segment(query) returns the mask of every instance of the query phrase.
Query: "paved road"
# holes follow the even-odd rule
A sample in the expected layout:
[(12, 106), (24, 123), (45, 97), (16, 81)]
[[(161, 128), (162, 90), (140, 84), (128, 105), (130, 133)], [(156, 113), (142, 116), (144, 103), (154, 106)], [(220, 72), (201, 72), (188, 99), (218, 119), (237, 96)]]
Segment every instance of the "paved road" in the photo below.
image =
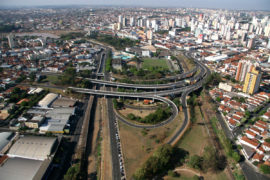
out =
[(239, 163), (245, 176), (246, 180), (269, 180), (270, 178), (270, 177), (268, 177), (265, 175), (261, 174), (257, 172), (245, 161), (240, 163)]
[(167, 99), (163, 98), (165, 99), (162, 98), (162, 101), (166, 103), (170, 106), (171, 106), (172, 110), (172, 114), (167, 120), (163, 121), (160, 123), (152, 125), (143, 125), (135, 124), (130, 121), (129, 121), (122, 117), (118, 114), (116, 114), (117, 118), (124, 123), (130, 126), (138, 128), (144, 128), (151, 129), (155, 128), (160, 127), (167, 124), (173, 120), (175, 119), (178, 114), (178, 109), (176, 105), (171, 101)]
[(118, 152), (116, 136), (116, 131), (117, 131), (115, 126), (114, 125), (115, 120), (116, 122), (115, 115), (113, 110), (113, 106), (112, 99), (110, 98), (107, 99), (108, 109), (109, 125), (110, 133), (109, 131), (110, 135), (111, 150), (112, 158), (112, 171), (113, 179), (116, 180), (120, 180), (121, 178), (120, 169), (120, 165), (118, 156)]
[[(113, 110), (113, 106), (112, 99), (108, 98), (107, 99), (107, 108), (109, 121), (109, 125), (110, 143), (111, 147), (112, 163), (112, 179), (115, 180), (119, 180), (121, 179), (120, 164), (119, 160), (117, 142), (116, 138), (116, 134), (117, 130), (115, 125), (113, 124), (116, 122), (116, 118)], [(106, 49), (106, 54), (102, 57), (101, 62), (102, 60), (101, 65), (99, 71), (100, 72), (102, 72), (102, 69), (105, 69), (105, 61), (107, 53), (108, 53), (108, 49)], [(104, 75), (105, 80), (111, 79), (109, 74), (105, 72)], [(106, 90), (109, 91), (110, 91), (110, 87), (107, 87)]]

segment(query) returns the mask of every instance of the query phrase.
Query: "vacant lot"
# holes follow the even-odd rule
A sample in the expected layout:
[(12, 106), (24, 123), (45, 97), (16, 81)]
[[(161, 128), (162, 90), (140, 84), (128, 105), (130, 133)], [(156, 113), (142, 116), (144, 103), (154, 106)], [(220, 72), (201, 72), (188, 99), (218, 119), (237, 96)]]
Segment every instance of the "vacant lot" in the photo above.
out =
[[(179, 147), (184, 149), (189, 152), (190, 156), (197, 154), (198, 155), (202, 156), (203, 154), (204, 147), (210, 145), (208, 146), (213, 146), (213, 145), (210, 140), (210, 138), (208, 134), (207, 128), (203, 119), (201, 115), (200, 110), (198, 106), (196, 106), (195, 109), (196, 121), (185, 134), (182, 138), (177, 145)], [(225, 180), (229, 179), (224, 171), (221, 172), (216, 174), (214, 173), (209, 172), (205, 174), (202, 174), (203, 178), (209, 180), (215, 180), (217, 179), (221, 180)], [(178, 178), (170, 178), (169, 176), (168, 180), (175, 180), (177, 179), (182, 180), (186, 180), (191, 179), (194, 174), (186, 172), (185, 172)]]
[(125, 168), (127, 175), (127, 179), (131, 179), (131, 177), (135, 172), (146, 160), (157, 147), (166, 142), (167, 142), (177, 128), (181, 126), (183, 121), (183, 117), (182, 112), (177, 118), (165, 126), (149, 130), (140, 129), (131, 127), (119, 121), (119, 125), (120, 135), (123, 152)]
[(131, 113), (135, 115), (135, 116), (139, 116), (139, 117), (143, 118), (150, 114), (150, 113), (154, 113), (156, 111), (154, 110), (139, 110), (135, 109), (125, 108), (126, 109), (122, 109), (118, 111), (124, 116), (127, 117), (129, 113), (130, 114)]
[(42, 82), (48, 82), (52, 84), (56, 84), (58, 81), (58, 75), (46, 75), (46, 79), (42, 80)]
[(145, 69), (149, 69), (151, 67), (161, 67), (167, 70), (169, 70), (169, 69), (167, 65), (166, 59), (157, 59), (149, 58), (145, 58), (144, 60), (143, 58), (142, 68)]
[(178, 145), (178, 147), (182, 148), (188, 151), (189, 151), (190, 155), (195, 155), (193, 154), (201, 155), (203, 150), (205, 146), (209, 145), (209, 137), (207, 133), (206, 126), (205, 128), (204, 122), (201, 116), (200, 111), (198, 107), (195, 108), (196, 117), (196, 121), (186, 133), (179, 142)]

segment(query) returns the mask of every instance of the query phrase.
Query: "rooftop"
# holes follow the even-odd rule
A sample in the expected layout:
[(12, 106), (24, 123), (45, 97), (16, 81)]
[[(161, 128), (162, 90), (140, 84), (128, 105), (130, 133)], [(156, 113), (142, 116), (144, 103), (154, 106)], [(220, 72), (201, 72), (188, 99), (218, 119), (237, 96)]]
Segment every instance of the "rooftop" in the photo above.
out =
[(51, 155), (51, 152), (56, 139), (55, 137), (51, 137), (33, 136), (24, 136), (15, 142), (15, 143), (11, 148), (8, 153), (9, 156), (14, 157), (21, 157), (30, 159), (41, 160), (47, 159), (48, 156)]
[(14, 180), (18, 179), (23, 180), (27, 180), (34, 179), (34, 178), (42, 164), (42, 161), (36, 160), (27, 159), (19, 158), (8, 158), (6, 161), (0, 168), (1, 179), (6, 180)]

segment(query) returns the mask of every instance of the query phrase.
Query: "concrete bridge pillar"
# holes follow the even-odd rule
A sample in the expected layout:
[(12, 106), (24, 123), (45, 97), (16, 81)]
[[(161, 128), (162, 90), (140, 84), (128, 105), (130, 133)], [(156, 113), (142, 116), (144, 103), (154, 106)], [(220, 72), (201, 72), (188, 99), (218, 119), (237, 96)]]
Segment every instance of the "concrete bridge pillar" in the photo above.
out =
[(139, 98), (137, 98), (137, 102), (139, 102)]

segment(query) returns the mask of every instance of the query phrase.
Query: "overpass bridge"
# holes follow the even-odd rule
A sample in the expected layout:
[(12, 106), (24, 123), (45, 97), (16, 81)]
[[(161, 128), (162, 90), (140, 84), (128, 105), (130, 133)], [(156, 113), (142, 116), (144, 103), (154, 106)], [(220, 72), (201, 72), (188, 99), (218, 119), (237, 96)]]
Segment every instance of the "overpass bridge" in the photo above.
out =
[[(138, 84), (122, 83), (109, 81), (103, 80), (94, 79), (86, 78), (88, 80), (92, 83), (97, 84), (99, 84), (105, 86), (110, 86), (119, 88), (120, 87), (124, 88), (143, 89), (150, 89), (154, 90), (161, 89), (169, 89), (173, 88), (183, 87), (187, 84), (185, 81), (185, 80), (178, 81), (174, 83), (160, 84)], [(197, 61), (196, 62), (196, 69), (195, 67), (192, 71), (196, 70), (196, 71), (200, 70), (199, 74), (197, 76), (189, 77), (190, 73), (191, 72), (187, 73), (181, 74), (182, 78), (185, 78), (191, 82), (197, 81), (200, 77), (204, 75), (206, 71), (203, 64)]]

